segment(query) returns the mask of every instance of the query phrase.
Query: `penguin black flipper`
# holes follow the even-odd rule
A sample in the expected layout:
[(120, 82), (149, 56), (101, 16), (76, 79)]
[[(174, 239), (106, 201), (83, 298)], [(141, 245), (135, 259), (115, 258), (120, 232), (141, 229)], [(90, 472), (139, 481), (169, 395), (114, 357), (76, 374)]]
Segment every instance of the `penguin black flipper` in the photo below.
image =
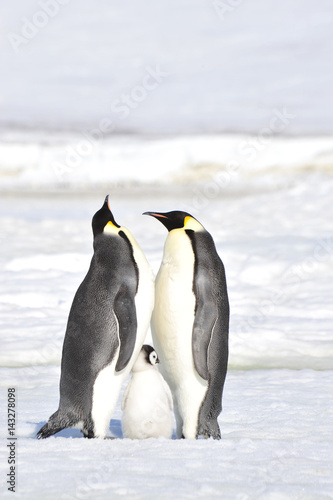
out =
[(209, 266), (212, 254), (207, 252), (207, 245), (216, 247), (211, 237), (207, 232), (197, 233), (192, 230), (185, 230), (191, 241), (194, 253), (196, 257), (194, 267), (193, 292), (196, 300), (194, 321), (192, 335), (192, 351), (194, 363), (197, 372), (204, 380), (208, 380), (209, 376), (208, 359), (208, 351), (218, 316), (218, 309), (217, 298), (214, 294), (214, 288), (212, 288), (212, 278), (209, 274)]
[(133, 276), (121, 285), (115, 299), (114, 310), (118, 323), (118, 331), (120, 343), (120, 349), (118, 358), (115, 369), (116, 372), (123, 370), (127, 365), (133, 353), (135, 347), (137, 330), (137, 320), (135, 298), (138, 290), (139, 276), (138, 266), (134, 258), (132, 246), (127, 236), (123, 231), (119, 231), (119, 235), (127, 244), (133, 266), (135, 278)]
[(208, 380), (209, 376), (208, 363), (208, 352), (209, 346), (213, 333), (217, 318), (217, 304), (214, 303), (211, 291), (207, 285), (207, 279), (203, 271), (197, 273), (197, 278), (194, 286), (195, 290), (196, 301), (195, 318), (193, 326), (192, 339), (192, 350), (195, 368), (198, 373), (204, 380)]
[(122, 285), (119, 290), (114, 302), (114, 311), (118, 321), (120, 348), (118, 359), (116, 364), (115, 371), (118, 372), (124, 369), (130, 360), (134, 350), (136, 340), (137, 324), (137, 320), (135, 302), (133, 298), (133, 293), (129, 288), (124, 285)]

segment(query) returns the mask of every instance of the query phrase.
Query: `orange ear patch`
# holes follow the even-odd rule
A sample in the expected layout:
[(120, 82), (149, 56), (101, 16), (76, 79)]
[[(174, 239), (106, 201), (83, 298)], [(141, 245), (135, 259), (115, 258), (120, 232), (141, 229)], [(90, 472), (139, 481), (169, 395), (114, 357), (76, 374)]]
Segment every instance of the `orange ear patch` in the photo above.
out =
[(155, 213), (150, 213), (150, 215), (157, 217), (164, 218), (168, 219), (168, 217), (164, 215)]

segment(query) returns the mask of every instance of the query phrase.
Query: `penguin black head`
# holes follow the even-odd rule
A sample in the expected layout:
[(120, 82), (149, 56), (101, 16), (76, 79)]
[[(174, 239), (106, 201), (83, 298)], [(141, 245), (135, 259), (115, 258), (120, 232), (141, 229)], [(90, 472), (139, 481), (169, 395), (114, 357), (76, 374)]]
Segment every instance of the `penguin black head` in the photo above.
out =
[(145, 357), (146, 362), (152, 365), (159, 363), (159, 359), (155, 350), (153, 347), (147, 344), (146, 344), (144, 345), (143, 345), (141, 350), (144, 354), (144, 359)]
[(97, 211), (93, 217), (92, 222), (93, 235), (95, 237), (99, 234), (103, 233), (105, 226), (109, 223), (118, 228), (120, 227), (115, 220), (110, 208), (109, 203), (109, 195), (107, 195), (105, 199), (104, 203), (101, 209)]
[(154, 217), (160, 221), (167, 229), (169, 232), (175, 229), (186, 228), (196, 230), (204, 229), (199, 222), (190, 214), (186, 212), (182, 211), (171, 211), (163, 213), (155, 212), (146, 212), (142, 215), (149, 215)]
[(155, 350), (152, 346), (146, 344), (144, 345), (143, 345), (136, 361), (133, 366), (132, 371), (135, 372), (146, 370), (148, 368), (155, 367), (156, 364), (159, 363), (159, 359)]

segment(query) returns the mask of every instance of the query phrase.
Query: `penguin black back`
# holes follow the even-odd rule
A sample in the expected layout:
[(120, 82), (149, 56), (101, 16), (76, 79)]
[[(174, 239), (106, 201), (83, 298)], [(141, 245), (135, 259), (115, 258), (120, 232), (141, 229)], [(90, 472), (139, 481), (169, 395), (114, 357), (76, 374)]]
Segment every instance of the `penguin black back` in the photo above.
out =
[(224, 265), (217, 253), (213, 239), (208, 232), (197, 232), (190, 230), (186, 230), (186, 234), (190, 238), (195, 256), (194, 268), (193, 291), (196, 298), (195, 311), (195, 318), (193, 326), (192, 343), (193, 359), (197, 371), (202, 378), (208, 381), (208, 390), (199, 412), (198, 435), (209, 437), (220, 438), (220, 432), (217, 423), (217, 418), (222, 410), (222, 394), (227, 370), (228, 354), (229, 320), (230, 313)]

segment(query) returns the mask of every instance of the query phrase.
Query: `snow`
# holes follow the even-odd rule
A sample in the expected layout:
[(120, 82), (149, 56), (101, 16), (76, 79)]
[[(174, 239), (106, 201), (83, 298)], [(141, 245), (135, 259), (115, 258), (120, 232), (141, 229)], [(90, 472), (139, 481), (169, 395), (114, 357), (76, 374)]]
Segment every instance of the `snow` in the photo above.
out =
[(137, 185), (164, 186), (193, 185), (193, 204), (200, 208), (221, 191), (248, 190), (250, 183), (272, 189), (271, 173), (279, 184), (286, 184), (292, 176), (314, 170), (329, 174), (333, 172), (333, 146), (332, 137), (278, 137), (268, 128), (263, 136), (260, 131), (255, 135), (209, 135), (168, 137), (120, 136), (95, 138), (79, 133), (51, 133), (46, 137), (36, 131), (29, 135), (22, 133), (14, 135), (10, 132), (4, 133), (0, 151), (1, 162), (0, 177), (2, 190), (8, 191), (59, 190), (91, 191), (95, 189), (109, 189), (109, 185), (121, 187)]
[[(55, 409), (59, 367), (38, 367), (33, 374), (28, 368), (20, 368), (15, 375), (1, 368), (2, 394), (8, 385), (17, 385), (18, 389), (18, 487), (15, 496), (26, 499), (119, 498), (134, 499), (172, 498), (281, 499), (317, 499), (332, 498), (332, 423), (331, 390), (333, 379), (333, 371), (291, 370), (276, 370), (230, 371), (225, 385), (224, 410), (220, 421), (223, 436), (221, 441), (152, 439), (141, 441), (123, 439), (100, 441), (83, 439), (78, 430), (64, 431), (57, 436), (41, 442), (34, 439), (34, 435), (49, 413)], [(2, 448), (1, 453), (2, 479), (6, 470), (5, 434), (6, 424), (2, 416), (1, 428)], [(111, 422), (111, 430), (115, 436), (121, 437), (120, 419), (121, 413), (118, 406)], [(3, 492), (2, 498), (10, 497), (11, 492)]]
[[(148, 499), (152, 498), (297, 499), (332, 499), (333, 484), (332, 409), (331, 389), (333, 380), (332, 282), (332, 258), (333, 248), (331, 195), (333, 180), (330, 173), (317, 168), (292, 170), (288, 175), (282, 166), (277, 172), (253, 172), (248, 181), (240, 174), (239, 187), (225, 186), (199, 206), (194, 202), (196, 190), (209, 186), (213, 179), (199, 184), (119, 187), (110, 185), (107, 192), (100, 187), (90, 192), (65, 192), (2, 194), (0, 208), (3, 246), (0, 259), (2, 274), (0, 293), (2, 345), (0, 357), (1, 406), (5, 411), (8, 386), (17, 388), (17, 497), (22, 499), (49, 498), (115, 498)], [(154, 439), (139, 441), (122, 440), (120, 398), (111, 421), (109, 434), (119, 439), (102, 441), (84, 439), (78, 430), (70, 429), (42, 442), (35, 440), (35, 433), (57, 407), (62, 342), (72, 298), (88, 267), (92, 252), (91, 217), (102, 203), (108, 191), (116, 221), (131, 229), (156, 273), (159, 266), (166, 234), (164, 227), (141, 215), (146, 210), (184, 209), (196, 216), (213, 236), (226, 268), (231, 309), (230, 344), (230, 362), (223, 400), (223, 411), (219, 419), (222, 435), (221, 442)], [(0, 423), (1, 451), (1, 492), (7, 498), (5, 479), (7, 471), (7, 416), (2, 410)], [(146, 341), (152, 343), (149, 331)]]

